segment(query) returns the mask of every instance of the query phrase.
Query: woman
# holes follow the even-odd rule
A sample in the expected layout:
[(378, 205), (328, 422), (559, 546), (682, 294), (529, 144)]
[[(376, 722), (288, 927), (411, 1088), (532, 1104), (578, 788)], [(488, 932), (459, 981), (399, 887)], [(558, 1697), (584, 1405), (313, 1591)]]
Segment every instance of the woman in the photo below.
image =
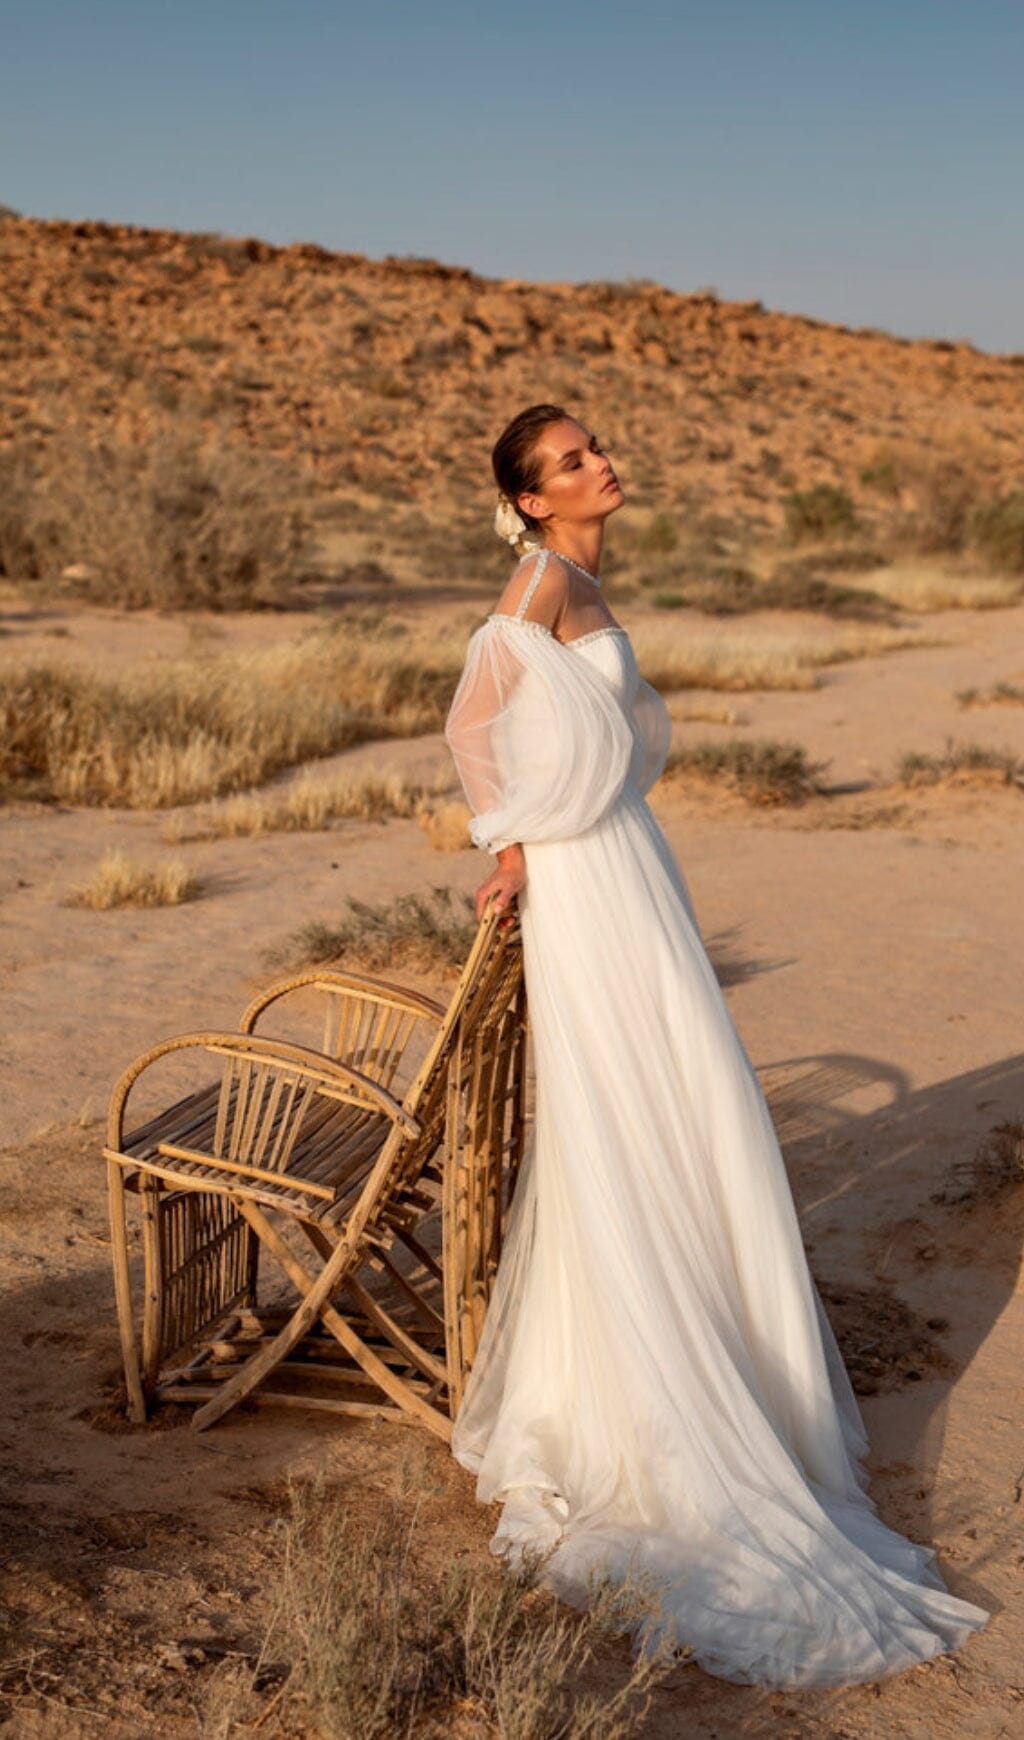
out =
[(603, 525), (624, 499), (610, 460), (592, 435), (557, 405), (525, 409), (500, 436), (492, 457), (500, 493), (496, 527), (523, 555), (495, 611), (473, 637), (445, 731), (472, 809), (474, 843), (497, 854), (497, 868), (478, 890), (477, 905), (519, 903), (536, 1068), (536, 1114), (485, 1329), (453, 1435), (453, 1454), (478, 1477), (478, 1497), (505, 1505), (492, 1548), (502, 1554), (545, 1551), (544, 1581), (566, 1599), (584, 1605), (592, 1572), (657, 1584), (665, 1623), (706, 1669), (735, 1681), (791, 1686), (874, 1680), (956, 1647), (988, 1614), (946, 1593), (931, 1550), (910, 1543), (883, 1525), (865, 1491), (866, 1438), (853, 1392), (807, 1266), (783, 1161), (765, 1101), (704, 952), (684, 880), (643, 795), (662, 770), (671, 731), (662, 699), (639, 678), (630, 642), (599, 596)]

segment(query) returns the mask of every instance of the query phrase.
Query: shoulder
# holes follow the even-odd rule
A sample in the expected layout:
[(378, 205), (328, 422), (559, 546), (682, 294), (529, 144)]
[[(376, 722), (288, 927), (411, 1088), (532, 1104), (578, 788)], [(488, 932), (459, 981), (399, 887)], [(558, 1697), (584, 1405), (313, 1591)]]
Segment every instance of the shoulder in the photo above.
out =
[(515, 615), (529, 593), (525, 618), (553, 629), (558, 623), (568, 598), (568, 572), (564, 563), (552, 552), (540, 551), (528, 556), (518, 564), (496, 607), (496, 615)]

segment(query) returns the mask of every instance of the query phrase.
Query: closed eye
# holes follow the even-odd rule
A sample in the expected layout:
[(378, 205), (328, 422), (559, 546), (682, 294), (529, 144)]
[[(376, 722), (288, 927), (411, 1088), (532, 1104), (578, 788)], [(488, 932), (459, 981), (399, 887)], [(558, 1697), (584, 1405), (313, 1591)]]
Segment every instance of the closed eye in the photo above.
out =
[[(594, 454), (598, 454), (604, 452), (596, 436), (592, 436), (589, 443), (589, 451)], [(582, 459), (576, 459), (572, 464), (564, 469), (579, 469), (582, 465)]]

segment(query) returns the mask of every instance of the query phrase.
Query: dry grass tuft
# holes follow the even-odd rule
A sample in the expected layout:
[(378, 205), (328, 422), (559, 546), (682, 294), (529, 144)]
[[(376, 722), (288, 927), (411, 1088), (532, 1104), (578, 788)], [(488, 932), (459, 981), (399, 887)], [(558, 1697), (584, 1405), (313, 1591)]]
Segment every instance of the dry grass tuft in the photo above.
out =
[[(234, 1679), (237, 1717), (253, 1727), (254, 1687), (278, 1682), (276, 1715), (285, 1732), (314, 1732), (328, 1740), (395, 1740), (412, 1735), (437, 1740), (457, 1730), (505, 1740), (624, 1740), (642, 1731), (654, 1687), (667, 1676), (679, 1655), (665, 1644), (631, 1663), (601, 1696), (584, 1688), (584, 1676), (612, 1635), (656, 1615), (655, 1600), (635, 1583), (617, 1591), (595, 1582), (589, 1612), (565, 1616), (537, 1586), (539, 1563), (531, 1563), (518, 1573), (456, 1563), (429, 1580), (415, 1559), (418, 1513), (387, 1500), (369, 1526), (363, 1511), (318, 1483), (292, 1488), (290, 1514), (285, 1521), (279, 1609), (256, 1669)], [(223, 1678), (217, 1688), (216, 1732), (225, 1740), (236, 1732)], [(275, 1656), (273, 1679), (262, 1664)]]
[[(464, 629), (410, 630), (403, 623), (344, 613), (281, 645), (235, 653), (213, 653), (137, 666), (111, 677), (56, 664), (0, 671), (0, 793), (82, 804), (147, 809), (171, 808), (228, 793), (249, 792), (283, 769), (370, 740), (408, 737), (441, 728), (464, 662)], [(636, 635), (636, 650), (643, 673), (657, 688), (729, 691), (814, 688), (818, 667), (928, 642), (916, 634), (876, 624), (848, 625), (821, 636), (703, 631), (689, 624), (678, 638), (647, 626)], [(237, 810), (239, 831), (249, 831), (257, 816), (250, 796)], [(321, 801), (312, 784), (306, 789), (313, 809)], [(284, 825), (301, 825), (295, 808)]]
[(417, 818), (432, 849), (444, 852), (460, 851), (474, 847), (468, 827), (473, 813), (464, 802), (453, 800), (441, 804), (422, 806), (418, 812)]
[(293, 967), (354, 958), (370, 970), (382, 970), (398, 965), (417, 970), (460, 968), (477, 932), (473, 900), (467, 895), (454, 896), (450, 887), (435, 886), (428, 897), (416, 894), (396, 896), (392, 901), (374, 904), (347, 897), (349, 916), (336, 926), (312, 920), (266, 956), (268, 966)]
[(370, 821), (420, 816), (424, 805), (450, 788), (450, 774), (443, 769), (430, 784), (409, 780), (402, 772), (372, 769), (351, 776), (326, 779), (307, 769), (298, 776), (280, 798), (253, 792), (238, 794), (201, 814), (191, 824), (185, 817), (171, 817), (162, 834), (169, 841), (251, 837), (270, 832), (319, 831), (339, 819)]
[(710, 782), (723, 784), (752, 803), (767, 806), (793, 805), (802, 803), (818, 792), (817, 776), (827, 764), (810, 762), (804, 749), (798, 745), (765, 739), (746, 740), (735, 739), (722, 743), (704, 742), (671, 751), (666, 763), (665, 777), (687, 776)]
[(987, 785), (1024, 784), (1024, 760), (1010, 751), (969, 743), (954, 743), (952, 739), (947, 739), (945, 750), (938, 756), (915, 752), (905, 753), (898, 763), (897, 780), (904, 786), (917, 787), (955, 780), (959, 783), (975, 783)]
[(644, 628), (633, 638), (639, 665), (646, 680), (663, 692), (693, 688), (738, 692), (757, 690), (810, 690), (818, 685), (817, 669), (846, 661), (910, 647), (933, 644), (917, 633), (877, 624), (857, 624), (813, 637), (771, 631), (731, 633), (705, 630), (691, 624), (675, 643), (665, 629)]
[(952, 1166), (950, 1182), (934, 1195), (931, 1200), (951, 1206), (998, 1198), (1010, 1190), (1024, 1188), (1024, 1121), (1014, 1120), (993, 1127), (970, 1159)]
[(449, 637), (407, 631), (401, 624), (350, 623), (343, 617), (318, 626), (292, 641), (260, 650), (162, 662), (157, 669), (142, 664), (111, 679), (57, 664), (0, 672), (0, 791), (79, 804), (149, 809), (167, 808), (258, 785), (281, 769), (370, 740), (411, 736), (441, 727), (462, 665), (464, 647)]
[(1003, 681), (983, 690), (973, 688), (957, 692), (956, 698), (961, 707), (967, 708), (994, 705), (1024, 705), (1024, 685)]
[(67, 904), (92, 910), (109, 910), (121, 907), (155, 907), (181, 904), (197, 897), (201, 885), (182, 861), (175, 861), (154, 869), (137, 864), (118, 850), (106, 853), (91, 880), (73, 891), (67, 898)]
[[(944, 572), (934, 566), (900, 562), (870, 575), (870, 591), (895, 608), (914, 614), (956, 609), (994, 609), (1008, 607), (1021, 602), (1022, 588), (1019, 580), (966, 573)], [(850, 585), (855, 588), (859, 582), (852, 580)]]

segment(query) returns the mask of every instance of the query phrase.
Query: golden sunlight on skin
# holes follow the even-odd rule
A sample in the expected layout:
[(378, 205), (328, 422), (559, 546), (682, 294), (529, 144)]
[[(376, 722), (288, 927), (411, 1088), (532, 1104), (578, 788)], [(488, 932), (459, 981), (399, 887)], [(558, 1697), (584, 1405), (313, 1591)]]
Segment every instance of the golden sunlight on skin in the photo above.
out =
[(575, 420), (567, 418), (547, 426), (538, 437), (535, 452), (541, 472), (537, 489), (519, 494), (516, 506), (542, 524), (546, 544), (577, 561), (592, 574), (598, 574), (605, 521), (624, 501), (624, 495), (609, 457), (586, 428)]

